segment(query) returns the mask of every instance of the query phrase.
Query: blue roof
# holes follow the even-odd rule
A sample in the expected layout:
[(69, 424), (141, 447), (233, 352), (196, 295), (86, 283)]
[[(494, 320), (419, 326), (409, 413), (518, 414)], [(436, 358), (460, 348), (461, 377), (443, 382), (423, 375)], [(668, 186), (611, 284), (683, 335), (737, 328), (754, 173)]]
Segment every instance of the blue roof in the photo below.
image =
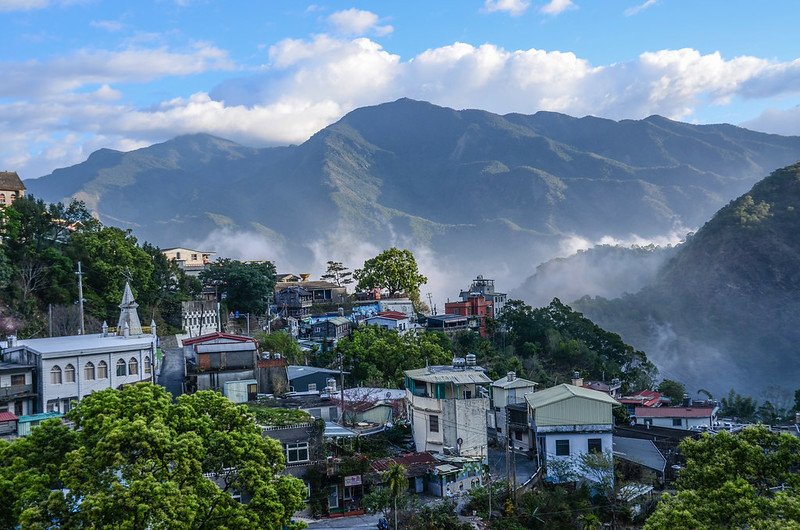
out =
[(328, 374), (339, 374), (339, 370), (334, 370), (318, 367), (298, 365), (291, 365), (287, 367), (288, 377), (290, 381), (301, 377), (319, 373)]
[(62, 418), (63, 414), (56, 412), (48, 412), (44, 413), (40, 413), (31, 415), (26, 415), (18, 417), (18, 422), (21, 423), (40, 421), (53, 418)]

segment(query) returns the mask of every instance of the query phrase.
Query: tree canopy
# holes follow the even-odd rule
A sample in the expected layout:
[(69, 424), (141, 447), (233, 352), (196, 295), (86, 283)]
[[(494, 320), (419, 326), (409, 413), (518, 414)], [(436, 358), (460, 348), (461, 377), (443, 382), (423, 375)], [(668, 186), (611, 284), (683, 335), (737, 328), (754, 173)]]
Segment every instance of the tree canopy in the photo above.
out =
[(226, 258), (219, 258), (200, 274), (200, 280), (205, 284), (217, 285), (219, 291), (222, 295), (229, 310), (243, 313), (262, 314), (266, 312), (268, 301), (274, 287), (276, 279), (276, 273), (274, 264), (268, 261), (260, 262), (243, 262)]
[(427, 282), (427, 278), (420, 273), (413, 253), (406, 249), (401, 250), (393, 247), (364, 262), (363, 268), (354, 271), (354, 277), (358, 281), (357, 286), (360, 290), (381, 289), (388, 290), (390, 297), (405, 292), (413, 299), (419, 299), (419, 289), (421, 285)]
[(715, 435), (704, 434), (698, 441), (688, 438), (681, 443), (680, 450), (686, 459), (686, 466), (680, 473), (677, 483), (677, 494), (663, 496), (655, 511), (645, 523), (645, 530), (724, 528), (800, 529), (800, 476), (796, 471), (800, 463), (800, 439), (785, 433), (774, 433), (762, 426), (746, 428), (736, 435), (724, 431)]
[(328, 261), (327, 264), (327, 268), (325, 274), (321, 275), (321, 279), (329, 281), (341, 287), (353, 283), (352, 272), (340, 262)]
[(657, 391), (665, 397), (669, 397), (673, 406), (681, 404), (686, 393), (685, 385), (677, 381), (669, 379), (665, 379), (657, 386)]
[[(210, 390), (180, 397), (176, 403), (162, 387), (142, 383), (120, 390), (107, 389), (88, 396), (66, 415), (76, 428), (70, 429), (57, 420), (46, 421), (28, 437), (0, 443), (0, 526), (7, 528), (19, 525), (26, 528), (86, 528), (107, 527), (137, 529), (254, 528), (282, 529), (303, 504), (304, 486), (300, 480), (280, 474), (285, 464), (279, 442), (263, 437), (249, 412)], [(232, 498), (233, 492), (250, 498), (246, 505)]]

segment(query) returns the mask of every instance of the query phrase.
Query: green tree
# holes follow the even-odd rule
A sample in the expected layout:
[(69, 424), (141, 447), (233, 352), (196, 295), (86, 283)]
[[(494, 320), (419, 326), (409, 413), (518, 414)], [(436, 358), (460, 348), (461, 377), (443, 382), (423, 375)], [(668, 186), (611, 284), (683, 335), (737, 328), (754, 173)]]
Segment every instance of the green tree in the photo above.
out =
[(704, 529), (713, 528), (800, 528), (800, 489), (800, 476), (795, 472), (800, 463), (800, 439), (785, 433), (774, 433), (762, 426), (746, 428), (738, 434), (731, 434), (724, 431), (713, 436), (705, 434), (698, 440), (687, 438), (680, 444), (680, 451), (687, 460), (676, 484), (677, 494), (663, 496), (652, 516), (646, 521), (645, 530), (663, 530), (674, 528)]
[(739, 395), (732, 388), (727, 397), (721, 398), (721, 409), (719, 414), (724, 417), (728, 417), (735, 418), (743, 422), (754, 421), (758, 407), (757, 403), (752, 397)]
[(338, 342), (332, 363), (338, 367), (338, 355), (342, 356), (345, 367), (350, 373), (351, 380), (354, 384), (399, 387), (404, 378), (403, 370), (425, 367), (426, 363), (434, 365), (450, 363), (452, 354), (452, 348), (447, 337), (440, 333), (408, 333), (401, 335), (393, 330), (388, 330), (375, 326), (369, 326), (356, 328), (350, 336), (342, 339)]
[(408, 480), (405, 467), (400, 464), (391, 464), (383, 475), (386, 482), (393, 501), (394, 529), (398, 530), (398, 518), (397, 499), (406, 493), (408, 486)]
[(358, 281), (357, 288), (361, 290), (383, 289), (388, 291), (390, 297), (404, 292), (413, 300), (419, 300), (419, 289), (421, 285), (427, 282), (427, 278), (420, 273), (413, 253), (407, 249), (401, 250), (393, 247), (366, 261), (362, 269), (357, 269), (354, 273), (354, 277)]
[(289, 334), (284, 331), (278, 331), (267, 334), (263, 332), (256, 333), (254, 337), (257, 341), (262, 351), (274, 353), (280, 353), (291, 364), (305, 364), (305, 355), (295, 340)]
[[(0, 446), (0, 489), (5, 496), (0, 508), (0, 521), (28, 528), (119, 528), (142, 529), (259, 528), (282, 529), (303, 503), (303, 482), (282, 474), (284, 462), (280, 443), (263, 436), (248, 412), (213, 391), (181, 396), (176, 403), (162, 387), (143, 383), (120, 390), (106, 389), (84, 398), (66, 417), (76, 425), (74, 431), (53, 420), (34, 430), (33, 436)], [(252, 500), (244, 505), (233, 498), (231, 493), (246, 493)]]
[(685, 385), (677, 381), (669, 379), (665, 379), (657, 386), (657, 391), (666, 397), (670, 398), (672, 406), (681, 404), (686, 393)]
[(156, 321), (160, 328), (164, 323), (172, 330), (178, 331), (182, 326), (181, 302), (190, 300), (202, 291), (202, 285), (197, 278), (187, 276), (175, 261), (168, 259), (159, 247), (146, 242), (142, 245), (142, 249), (149, 257), (153, 266), (152, 278), (153, 288), (150, 292), (143, 293), (137, 301), (141, 305), (147, 306), (155, 316)]
[(243, 262), (226, 258), (220, 258), (210, 265), (208, 269), (200, 273), (200, 280), (207, 285), (217, 281), (220, 286), (220, 291), (229, 310), (234, 310), (255, 315), (266, 313), (268, 299), (271, 294), (275, 284), (276, 278), (275, 265), (271, 262)]
[(347, 267), (343, 266), (342, 262), (328, 261), (327, 266), (326, 273), (321, 276), (321, 280), (327, 280), (341, 287), (353, 283), (352, 272)]

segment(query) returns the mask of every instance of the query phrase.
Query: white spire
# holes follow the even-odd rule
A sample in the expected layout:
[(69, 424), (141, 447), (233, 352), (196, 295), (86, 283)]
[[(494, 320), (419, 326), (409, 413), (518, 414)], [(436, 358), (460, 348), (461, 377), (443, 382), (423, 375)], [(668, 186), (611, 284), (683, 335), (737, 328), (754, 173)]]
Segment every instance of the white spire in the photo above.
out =
[(121, 335), (126, 327), (129, 331), (130, 335), (142, 335), (142, 328), (137, 311), (138, 304), (135, 301), (128, 281), (126, 281), (124, 289), (122, 301), (120, 305), (120, 316), (117, 328), (117, 333)]

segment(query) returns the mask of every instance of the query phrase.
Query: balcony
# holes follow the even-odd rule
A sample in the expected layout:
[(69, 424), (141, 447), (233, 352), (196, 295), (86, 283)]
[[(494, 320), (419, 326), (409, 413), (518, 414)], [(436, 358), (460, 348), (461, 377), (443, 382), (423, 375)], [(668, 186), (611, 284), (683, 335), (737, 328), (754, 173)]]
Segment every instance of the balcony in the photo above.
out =
[(22, 395), (32, 394), (33, 390), (32, 385), (14, 385), (9, 387), (0, 387), (0, 400), (3, 399), (15, 397)]

